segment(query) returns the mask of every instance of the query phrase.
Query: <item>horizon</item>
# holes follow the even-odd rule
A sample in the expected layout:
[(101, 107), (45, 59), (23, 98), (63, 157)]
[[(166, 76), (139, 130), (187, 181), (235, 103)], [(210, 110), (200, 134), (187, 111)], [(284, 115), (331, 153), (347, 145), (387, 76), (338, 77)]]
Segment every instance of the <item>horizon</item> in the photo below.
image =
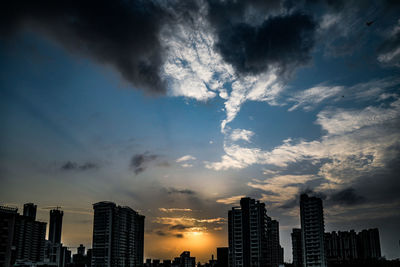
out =
[[(209, 247), (208, 250), (210, 253), (209, 259), (206, 256), (200, 260), (190, 249), (182, 249), (185, 247), (177, 248), (175, 250), (176, 254), (169, 257), (157, 257), (157, 255), (150, 257), (146, 257), (146, 247), (151, 246), (151, 240), (146, 240), (146, 218), (145, 221), (145, 226), (144, 259), (144, 263), (148, 259), (158, 259), (162, 261), (165, 260), (172, 260), (180, 255), (183, 251), (190, 251), (192, 257), (196, 257), (196, 262), (207, 263), (212, 257), (216, 258), (216, 249), (219, 247), (228, 247), (228, 243), (226, 239), (226, 244), (215, 247)], [(72, 211), (68, 210), (64, 210), (62, 206), (58, 206), (44, 207), (37, 206), (38, 215), (36, 219), (38, 221), (45, 222), (47, 223), (46, 230), (46, 239), (49, 239), (49, 226), (50, 211), (54, 208), (58, 209), (64, 212), (64, 220), (66, 215)], [(70, 244), (64, 242), (64, 235), (62, 234), (61, 237), (61, 243), (64, 245), (73, 252), (75, 251), (77, 254), (77, 249), (81, 244), (87, 249), (92, 249), (92, 240), (90, 240), (90, 243), (68, 243)], [(377, 228), (379, 232), (379, 227), (369, 227), (371, 228), (355, 229), (336, 229), (328, 231), (325, 233), (334, 231), (337, 232), (342, 232), (354, 230), (356, 232), (360, 232), (361, 230), (365, 230)], [(19, 212), (23, 210), (20, 206), (14, 206)], [(386, 258), (385, 252), (381, 247), (382, 253), (382, 257)], [(236, 205), (232, 206), (230, 210), (234, 207), (240, 207), (239, 203), (236, 203)], [(301, 229), (301, 225), (290, 230)], [(44, 212), (47, 212), (47, 219), (43, 219), (45, 216)], [(273, 220), (277, 220), (279, 223), (279, 218), (272, 218)], [(102, 202), (114, 202), (107, 200), (101, 201)], [(147, 216), (145, 214), (139, 212), (140, 216), (141, 215)], [(288, 251), (291, 257), (292, 250)], [(9, 207), (13, 207), (12, 205), (4, 205)], [(306, 194), (310, 194), (313, 196), (311, 191)], [(298, 203), (298, 207), (300, 210), (300, 203)], [(63, 222), (63, 229), (65, 226), (65, 222)], [(380, 237), (381, 244), (384, 243)], [(29, 202), (36, 205), (38, 205), (33, 202)], [(115, 203), (117, 206), (122, 206), (116, 203)], [(125, 207), (132, 208), (127, 206), (123, 206), (121, 207)], [(94, 214), (92, 211), (92, 218)], [(325, 229), (327, 226), (325, 222)], [(62, 233), (65, 232), (62, 229)], [(93, 203), (92, 206), (95, 204), (97, 203)], [(284, 261), (287, 262), (292, 262), (290, 261)], [(393, 260), (388, 258), (387, 258), (389, 260)], [(132, 210), (139, 211), (134, 209)], [(227, 225), (227, 219), (226, 222)]]
[(292, 259), (290, 236), (291, 230), (300, 226), (298, 203), (300, 192), (312, 192), (323, 198), (326, 231), (379, 228), (382, 252), (389, 259), (400, 258), (400, 90), (400, 2), (391, 0), (376, 1), (282, 0), (259, 1), (179, 0), (80, 1), (21, 0), (4, 3), (0, 12), (0, 192), (1, 203), (20, 206), (31, 201), (38, 206), (38, 219), (48, 221), (47, 206), (63, 206), (64, 213), (63, 241), (67, 246), (90, 245), (92, 236), (93, 203), (108, 200), (122, 206), (128, 206), (146, 216), (145, 257), (172, 257), (187, 249), (203, 262), (210, 258), (216, 247), (227, 246), (227, 211), (246, 195), (265, 203), (268, 215), (279, 222), (285, 262)]

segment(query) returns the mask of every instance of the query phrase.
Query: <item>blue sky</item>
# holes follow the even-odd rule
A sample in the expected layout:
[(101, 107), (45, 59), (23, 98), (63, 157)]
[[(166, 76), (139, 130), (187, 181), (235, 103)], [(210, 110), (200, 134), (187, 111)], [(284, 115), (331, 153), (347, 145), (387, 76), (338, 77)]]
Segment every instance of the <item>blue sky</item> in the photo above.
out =
[[(122, 205), (128, 205), (146, 215), (146, 257), (173, 257), (183, 250), (190, 250), (204, 262), (218, 246), (227, 246), (226, 212), (244, 195), (263, 200), (271, 216), (281, 223), (281, 243), (285, 249), (285, 260), (291, 261), (290, 231), (299, 225), (298, 197), (301, 192), (312, 191), (324, 197), (326, 230), (332, 231), (376, 227), (380, 229), (383, 256), (398, 257), (400, 190), (398, 175), (400, 99), (399, 95), (400, 23), (396, 3), (351, 1), (338, 7), (323, 2), (311, 4), (306, 1), (285, 9), (282, 1), (273, 1), (265, 6), (257, 6), (257, 1), (238, 2), (198, 1), (193, 7), (173, 6), (180, 2), (154, 3), (174, 18), (174, 23), (143, 20), (146, 27), (155, 31), (156, 40), (137, 29), (124, 26), (121, 31), (138, 42), (116, 36), (116, 40), (101, 37), (107, 30), (88, 30), (85, 37), (77, 30), (63, 24), (51, 24), (54, 17), (35, 19), (35, 8), (29, 18), (17, 17), (8, 21), (9, 26), (18, 25), (12, 34), (1, 32), (0, 47), (0, 174), (2, 203), (21, 207), (25, 202), (35, 202), (39, 207), (39, 219), (48, 221), (48, 206), (61, 205), (65, 210), (63, 242), (70, 246), (91, 245), (92, 203), (108, 199)], [(243, 25), (261, 35), (271, 31), (301, 33), (291, 44), (273, 34), (269, 42), (241, 40)], [(139, 60), (152, 67), (155, 63), (159, 71), (150, 79), (132, 66)], [(167, 230), (177, 223), (187, 227), (180, 232)], [(228, 28), (218, 19), (231, 21), (232, 28)], [(240, 15), (235, 11), (240, 4), (245, 11)], [(232, 35), (239, 45), (226, 42)], [(190, 19), (179, 13), (186, 8)], [(251, 49), (261, 52), (255, 59)], [(108, 51), (116, 48), (126, 49), (120, 52)], [(298, 20), (297, 25), (289, 24), (292, 19)], [(234, 52), (238, 46), (246, 52)], [(126, 45), (115, 44), (126, 39)], [(217, 20), (211, 13), (220, 14)], [(62, 12), (55, 6), (53, 12)]]

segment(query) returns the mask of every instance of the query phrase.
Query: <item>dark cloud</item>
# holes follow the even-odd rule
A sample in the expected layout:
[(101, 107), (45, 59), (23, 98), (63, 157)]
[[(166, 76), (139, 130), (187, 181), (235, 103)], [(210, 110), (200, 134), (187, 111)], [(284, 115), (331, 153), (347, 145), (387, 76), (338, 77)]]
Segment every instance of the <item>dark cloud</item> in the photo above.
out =
[(299, 196), (296, 197), (296, 198), (286, 201), (285, 203), (280, 206), (279, 207), (279, 208), (286, 209), (291, 209), (295, 207), (298, 207), (299, 205)]
[(134, 87), (143, 89), (150, 93), (165, 93), (166, 87), (164, 80), (160, 77), (160, 68), (162, 64), (164, 51), (160, 42), (158, 35), (161, 27), (169, 17), (163, 9), (153, 1), (143, 0), (117, 0), (113, 1), (103, 0), (70, 1), (66, 0), (53, 1), (49, 0), (40, 0), (36, 1), (23, 0), (19, 1), (7, 1), (2, 4), (0, 15), (0, 33), (7, 34), (26, 28), (34, 30), (45, 34), (56, 40), (72, 51), (87, 55), (104, 64), (113, 66), (124, 79), (130, 82)]
[(179, 189), (171, 187), (167, 189), (166, 189), (168, 194), (178, 194), (195, 195), (196, 193), (196, 192), (189, 189)]
[(132, 157), (130, 164), (130, 166), (134, 171), (136, 175), (144, 171), (147, 167), (148, 163), (155, 160), (159, 156), (152, 154), (150, 154), (148, 152), (141, 154), (137, 154)]
[[(250, 6), (261, 9), (269, 9), (261, 5), (261, 1), (250, 1), (250, 3), (239, 1), (235, 4), (230, 1), (221, 2), (217, 1), (209, 1), (210, 11), (209, 19), (215, 28), (218, 39), (216, 43), (216, 48), (220, 53), (225, 61), (231, 64), (239, 74), (258, 74), (267, 70), (271, 67), (276, 67), (283, 73), (290, 73), (294, 67), (307, 63), (310, 59), (310, 52), (314, 45), (314, 35), (316, 24), (311, 16), (301, 13), (295, 13), (284, 15), (276, 15), (264, 20), (265, 13), (263, 19), (259, 25), (250, 24), (246, 22), (246, 14), (245, 10)], [(264, 5), (268, 5), (273, 9), (280, 6), (280, 1), (272, 1), (268, 4), (268, 1), (263, 1)]]
[(92, 162), (86, 162), (82, 164), (79, 164), (75, 162), (69, 161), (67, 161), (59, 168), (64, 171), (69, 171), (74, 170), (83, 171), (93, 169), (97, 169), (99, 166), (96, 164)]
[(160, 236), (167, 236), (167, 232), (166, 234), (165, 232), (161, 230), (157, 230), (155, 233)]
[(347, 205), (347, 206), (359, 204), (364, 202), (365, 201), (364, 197), (357, 194), (354, 188), (349, 188), (342, 190), (333, 194), (330, 196), (329, 200), (335, 204)]
[(175, 234), (174, 236), (177, 238), (183, 238), (184, 237), (183, 234)]
[(299, 198), (301, 194), (306, 194), (310, 197), (317, 197), (323, 199), (321, 200), (325, 200), (327, 199), (327, 195), (321, 192), (315, 192), (314, 190), (310, 188), (305, 188), (307, 189), (302, 190), (299, 196), (298, 196)]
[(169, 230), (170, 229), (171, 230), (184, 230), (190, 227), (181, 224), (177, 224), (177, 225), (170, 226)]

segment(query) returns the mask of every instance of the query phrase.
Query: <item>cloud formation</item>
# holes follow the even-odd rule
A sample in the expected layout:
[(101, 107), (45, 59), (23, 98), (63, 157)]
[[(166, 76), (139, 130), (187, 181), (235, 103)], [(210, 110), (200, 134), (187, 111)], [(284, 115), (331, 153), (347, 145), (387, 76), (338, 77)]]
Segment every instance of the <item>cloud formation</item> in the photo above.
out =
[(66, 171), (74, 171), (72, 170), (84, 171), (94, 169), (96, 169), (100, 167), (95, 163), (91, 162), (87, 162), (80, 164), (77, 163), (72, 161), (66, 161), (60, 168), (61, 170)]
[(181, 157), (177, 159), (176, 158), (176, 162), (180, 163), (181, 162), (193, 160), (197, 160), (195, 159), (197, 158), (191, 155), (186, 155)]
[(141, 154), (137, 154), (133, 156), (130, 162), (130, 168), (134, 171), (135, 175), (137, 175), (146, 170), (147, 166), (148, 168), (148, 163), (149, 163), (157, 159), (158, 157), (159, 156), (152, 154), (150, 154), (148, 152)]
[(56, 40), (68, 49), (90, 57), (100, 63), (114, 67), (126, 81), (130, 82), (135, 88), (142, 89), (151, 94), (164, 94), (166, 90), (166, 84), (160, 72), (163, 61), (164, 50), (158, 36), (161, 28), (170, 16), (154, 1), (145, 1), (139, 0), (125, 1), (119, 0), (110, 2), (105, 0), (76, 2), (64, 0), (58, 1), (40, 0), (35, 2), (29, 1), (7, 2), (2, 7), (0, 29), (2, 33), (10, 33), (25, 29), (34, 30), (45, 34)]
[(259, 26), (255, 26), (244, 23), (230, 24), (218, 30), (218, 39), (216, 46), (225, 61), (233, 65), (237, 72), (244, 74), (259, 74), (268, 70), (272, 67), (277, 69), (281, 73), (291, 72), (296, 67), (306, 64), (311, 59), (310, 52), (314, 45), (314, 38), (315, 24), (311, 16), (299, 13), (271, 17), (267, 19)]
[(228, 205), (237, 204), (240, 200), (240, 199), (245, 197), (245, 195), (239, 195), (237, 196), (231, 196), (233, 197), (224, 198), (216, 200), (217, 203), (222, 203)]
[(188, 189), (180, 189), (172, 187), (167, 188), (166, 190), (168, 194), (178, 194), (191, 195), (195, 195), (196, 193), (195, 191)]

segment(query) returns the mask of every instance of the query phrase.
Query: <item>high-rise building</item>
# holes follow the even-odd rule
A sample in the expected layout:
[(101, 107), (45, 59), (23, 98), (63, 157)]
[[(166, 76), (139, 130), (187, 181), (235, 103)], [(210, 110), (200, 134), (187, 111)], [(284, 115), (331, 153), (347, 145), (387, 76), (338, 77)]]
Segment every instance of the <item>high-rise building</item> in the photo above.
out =
[[(44, 258), (44, 250), (46, 230), (46, 223), (35, 221), (35, 215), (32, 213), (28, 213), (28, 216), (22, 216), (18, 214), (16, 208), (0, 207), (0, 225), (1, 223), (0, 232), (1, 237), (0, 248), (0, 266), (12, 266), (15, 261), (41, 262)], [(36, 207), (35, 205), (31, 204), (30, 207)], [(24, 204), (24, 213), (26, 210)], [(10, 251), (12, 247), (14, 251)]]
[(268, 216), (266, 211), (265, 204), (250, 198), (242, 198), (240, 202), (240, 207), (233, 207), (228, 213), (229, 253), (229, 266), (234, 267), (277, 267), (283, 260), (283, 251), (279, 243), (279, 223)]
[(37, 206), (32, 203), (28, 203), (24, 204), (23, 212), (23, 216), (28, 217), (34, 220), (36, 219), (36, 216)]
[(321, 198), (315, 197), (310, 197), (306, 194), (302, 194), (300, 198), (300, 205), (301, 227), (302, 250), (303, 254), (303, 266), (306, 267), (326, 267), (326, 262), (324, 244), (324, 226), (323, 207)]
[(292, 251), (293, 263), (294, 267), (301, 267), (303, 266), (302, 251), (301, 229), (294, 228), (292, 231), (291, 235), (292, 241)]
[(18, 209), (4, 206), (0, 206), (0, 266), (8, 267), (12, 265), (12, 250), (11, 250), (13, 242), (14, 236), (14, 232), (16, 220), (18, 216)]
[(338, 265), (353, 262), (361, 262), (372, 259), (379, 259), (381, 255), (379, 236), (379, 231), (376, 229), (363, 230), (357, 234), (354, 230), (325, 233), (325, 242), (326, 256), (328, 264), (334, 264)]
[(268, 217), (267, 220), (267, 245), (268, 249), (267, 258), (268, 266), (271, 266), (276, 267), (283, 263), (283, 249), (280, 245), (279, 232), (279, 222)]
[(31, 217), (19, 216), (17, 220), (16, 219), (14, 238), (14, 243), (16, 250), (15, 254), (17, 260), (22, 260), (36, 262), (40, 262), (44, 260), (44, 253), (46, 230), (46, 222), (40, 222), (33, 220)]
[(336, 232), (334, 231), (330, 233), (325, 233), (325, 238), (324, 236), (326, 258), (328, 263), (339, 263), (358, 259), (357, 236), (354, 230), (349, 231), (342, 231)]
[(93, 204), (94, 212), (93, 237), (92, 256), (92, 266), (97, 267), (134, 267), (143, 265), (144, 230), (144, 216), (140, 215), (135, 211), (128, 207), (122, 207), (118, 206), (114, 203), (105, 201)]
[(217, 266), (220, 267), (228, 267), (228, 259), (229, 259), (228, 255), (229, 248), (227, 247), (218, 247), (217, 250)]
[(242, 198), (240, 201), (240, 207), (234, 207), (228, 212), (229, 254), (229, 266), (234, 267), (267, 266), (267, 225), (268, 217), (266, 211), (265, 204), (250, 198)]
[(57, 209), (50, 210), (50, 216), (49, 235), (49, 241), (54, 244), (60, 244), (61, 242), (62, 225), (63, 215), (63, 211), (62, 211), (57, 208)]
[(357, 239), (359, 256), (362, 259), (377, 259), (381, 257), (381, 250), (380, 243), (379, 230), (376, 228), (372, 229), (364, 230), (358, 233)]

